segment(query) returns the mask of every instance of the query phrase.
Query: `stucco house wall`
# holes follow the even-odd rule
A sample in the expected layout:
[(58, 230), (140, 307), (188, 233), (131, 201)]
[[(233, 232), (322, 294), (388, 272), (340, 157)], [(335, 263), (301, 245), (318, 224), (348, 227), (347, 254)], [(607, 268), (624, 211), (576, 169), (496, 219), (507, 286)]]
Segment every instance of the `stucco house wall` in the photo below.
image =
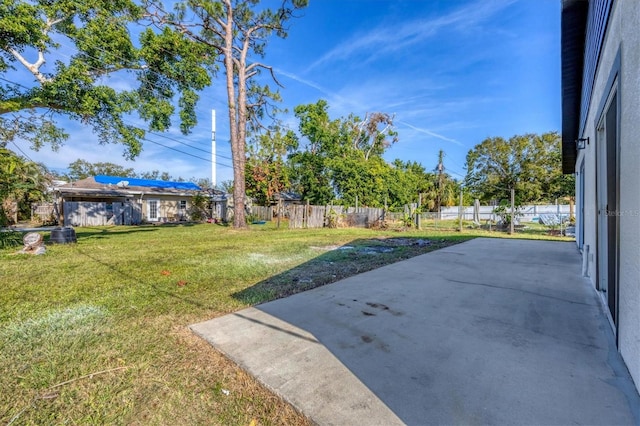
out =
[[(150, 195), (147, 197), (143, 198), (142, 205), (143, 220), (149, 220), (149, 200), (158, 200), (158, 221), (169, 220), (167, 221), (184, 220), (189, 220), (189, 212), (192, 205), (191, 201), (191, 197), (182, 196)], [(180, 208), (181, 201), (184, 201), (185, 209)]]
[(584, 239), (578, 238), (578, 244), (582, 248), (584, 272), (595, 288), (598, 282), (597, 270), (598, 248), (597, 159), (599, 153), (598, 125), (612, 91), (617, 93), (618, 122), (617, 133), (618, 140), (617, 171), (608, 171), (607, 177), (618, 179), (618, 206), (608, 206), (609, 213), (618, 216), (618, 313), (616, 330), (619, 350), (638, 388), (640, 384), (640, 175), (638, 171), (640, 164), (640, 1), (613, 0), (593, 83), (593, 87), (584, 125), (579, 137), (590, 138), (584, 149), (577, 151), (575, 170), (577, 174), (576, 185), (577, 205), (584, 203), (584, 210), (578, 213), (578, 228), (581, 221), (584, 228)]

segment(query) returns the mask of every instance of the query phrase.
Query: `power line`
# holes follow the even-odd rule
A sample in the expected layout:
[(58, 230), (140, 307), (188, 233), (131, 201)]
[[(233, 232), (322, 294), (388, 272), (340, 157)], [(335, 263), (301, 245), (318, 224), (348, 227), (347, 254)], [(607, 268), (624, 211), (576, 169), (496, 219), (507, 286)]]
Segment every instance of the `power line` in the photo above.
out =
[[(142, 139), (146, 141), (160, 146), (180, 153), (186, 155), (211, 163), (213, 162), (210, 158), (206, 158), (200, 157), (196, 155), (162, 144), (156, 141), (151, 140), (151, 139), (144, 138)], [(233, 168), (233, 166), (229, 165), (223, 163), (215, 162), (215, 164), (220, 165), (224, 167)]]
[(18, 150), (21, 153), (30, 161), (34, 163), (36, 163), (14, 142), (16, 141), (11, 141), (11, 142)]
[[(173, 141), (188, 147), (211, 155), (211, 151), (206, 150), (189, 144), (181, 141), (175, 138), (162, 134), (154, 132), (148, 131), (147, 133), (151, 134), (158, 137)], [(219, 154), (216, 154), (216, 157), (220, 157), (229, 160), (233, 161), (234, 160), (230, 157)], [(127, 122), (134, 124), (128, 121), (126, 121), (126, 122)]]
[[(206, 153), (211, 155), (211, 151), (206, 150), (192, 145), (169, 136), (149, 131), (144, 131), (156, 136), (173, 141), (188, 147), (192, 149)], [(216, 157), (220, 157), (229, 160), (233, 161), (233, 158), (217, 153), (216, 152)], [(196, 115), (196, 119), (199, 121), (206, 121), (206, 118)], [(152, 73), (161, 77), (166, 77), (161, 74), (152, 70), (148, 71)], [(137, 127), (135, 123), (127, 120), (123, 120), (141, 130), (145, 130)], [(82, 52), (87, 56), (98, 61), (100, 59)], [(73, 47), (60, 42), (60, 45), (72, 49)], [(59, 52), (60, 55), (71, 59), (73, 57)], [(156, 84), (151, 84), (151, 86), (159, 90), (161, 89)], [(102, 71), (94, 67), (88, 67), (96, 71)], [(98, 47), (97, 49), (103, 52), (107, 53), (102, 48)], [(124, 60), (123, 56), (118, 56), (118, 58)], [(160, 49), (166, 52), (169, 52), (164, 49)], [(222, 103), (222, 102), (215, 99), (215, 101)]]
[[(175, 138), (145, 130), (148, 133), (161, 138), (173, 141), (187, 147), (211, 155), (211, 151), (200, 148), (179, 140)], [(213, 161), (160, 143), (144, 137), (141, 139), (157, 145), (204, 161), (213, 162)], [(80, 53), (99, 62), (100, 59), (85, 52), (80, 52), (77, 48), (66, 43), (59, 42), (59, 45)], [(105, 72), (105, 70), (97, 68), (87, 65), (87, 68), (100, 74)], [(73, 60), (74, 58), (68, 54), (62, 53), (58, 48), (57, 55)], [(1, 78), (3, 80), (29, 90), (29, 88), (17, 82)], [(163, 78), (167, 77), (153, 70), (147, 70), (147, 71)], [(114, 52), (106, 52), (103, 48), (96, 46), (97, 50), (99, 50), (110, 55), (114, 55)], [(218, 153), (217, 156), (228, 160), (234, 161), (232, 158)], [(149, 86), (158, 90), (163, 90), (157, 85), (149, 82)], [(139, 128), (133, 122), (122, 119), (126, 122), (141, 130), (144, 130)], [(196, 114), (196, 118), (202, 122), (207, 120)], [(214, 162), (224, 167), (233, 167), (223, 163)], [(120, 55), (115, 56), (126, 63), (126, 59)], [(221, 104), (225, 104), (216, 98), (212, 100)], [(288, 130), (293, 130), (289, 126), (281, 125)], [(165, 49), (161, 50), (171, 53)]]
[[(211, 163), (214, 162), (209, 158), (205, 158), (168, 146), (164, 145), (156, 141), (143, 137), (143, 140), (180, 153), (186, 155)], [(189, 145), (173, 138), (151, 132), (148, 132), (155, 135), (161, 137), (180, 143), (194, 149), (197, 149), (206, 153), (212, 153)], [(29, 161), (34, 162), (14, 141), (11, 141), (18, 151), (24, 155)], [(1, 79), (10, 83), (25, 87), (19, 83), (0, 77)], [(224, 163), (216, 162), (214, 163), (224, 167), (233, 168), (233, 166)], [(227, 159), (232, 160), (230, 157), (223, 156), (219, 156)]]
[(452, 174), (454, 174), (464, 179), (467, 177), (450, 169), (447, 170)]
[[(168, 136), (148, 131), (148, 133), (173, 141), (193, 149), (210, 154), (212, 152), (189, 144)], [(59, 42), (60, 46), (65, 47), (71, 50), (75, 50), (79, 52), (76, 47), (65, 43)], [(29, 89), (28, 87), (16, 82), (2, 78), (2, 80), (6, 81), (24, 88)], [(70, 60), (74, 59), (69, 55), (59, 51), (55, 53)], [(84, 55), (95, 60), (99, 61), (100, 59), (85, 52), (80, 52)], [(98, 72), (103, 72), (105, 71), (88, 65), (88, 69)], [(153, 70), (147, 70), (150, 72), (163, 78), (166, 77), (161, 74)], [(113, 55), (113, 52), (106, 52), (102, 47), (95, 47), (100, 51)], [(217, 156), (233, 161), (231, 157), (225, 156), (217, 153)], [(196, 114), (196, 118), (200, 121), (206, 121), (206, 119)], [(150, 84), (150, 86), (158, 90), (163, 89), (154, 84)], [(214, 101), (224, 105), (223, 102), (214, 98)], [(124, 61), (125, 61), (124, 56), (115, 56)], [(165, 49), (160, 49), (164, 52), (171, 53)], [(135, 124), (126, 120), (122, 120), (132, 124), (135, 126)], [(287, 126), (283, 126), (290, 130), (292, 130)]]
[(0, 80), (2, 80), (15, 85), (22, 87), (26, 89), (30, 89), (30, 88), (20, 83), (0, 77)]
[[(466, 167), (463, 167), (459, 165), (459, 164), (453, 161), (451, 161), (455, 166), (462, 170), (466, 169)], [(452, 159), (445, 153), (447, 152), (443, 152), (445, 157), (449, 158), (450, 161)]]
[[(211, 163), (213, 161), (211, 159), (207, 159), (179, 150), (178, 149), (161, 144), (160, 143), (147, 138), (141, 138), (144, 140), (177, 152), (202, 160), (207, 161)], [(170, 137), (164, 135), (149, 131), (148, 133), (179, 143), (188, 147), (194, 149), (210, 154), (212, 152), (196, 147), (192, 146), (186, 143)], [(29, 88), (17, 82), (0, 77), (3, 81), (23, 87), (28, 89)], [(12, 141), (12, 142), (16, 147), (25, 157), (31, 161), (33, 161), (19, 146)], [(230, 165), (218, 162), (214, 163), (224, 167), (228, 167), (233, 168)], [(232, 160), (232, 158), (218, 154), (217, 156), (230, 160)], [(134, 124), (127, 120), (122, 120), (130, 124)]]

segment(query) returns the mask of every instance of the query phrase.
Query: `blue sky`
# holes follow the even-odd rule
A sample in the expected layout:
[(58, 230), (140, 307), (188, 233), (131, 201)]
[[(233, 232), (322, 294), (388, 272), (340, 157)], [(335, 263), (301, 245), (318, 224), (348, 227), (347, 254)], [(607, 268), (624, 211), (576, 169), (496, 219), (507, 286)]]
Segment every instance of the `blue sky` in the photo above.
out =
[[(394, 114), (399, 140), (385, 155), (386, 160), (401, 159), (421, 162), (428, 171), (436, 167), (438, 150), (444, 150), (446, 170), (455, 178), (463, 177), (466, 153), (489, 136), (507, 137), (528, 132), (540, 133), (560, 129), (560, 1), (551, 0), (310, 0), (310, 5), (291, 24), (288, 39), (271, 39), (264, 62), (272, 65), (285, 88), (281, 89), (284, 107), (292, 110), (294, 106), (324, 99), (328, 102), (330, 117), (337, 118), (353, 113), (362, 117), (368, 112), (380, 111)], [(190, 154), (184, 154), (150, 142), (145, 142), (143, 154), (134, 162), (124, 160), (122, 147), (117, 145), (98, 145), (90, 130), (76, 123), (64, 123), (71, 139), (56, 153), (46, 147), (39, 152), (32, 152), (24, 144), (20, 147), (35, 161), (40, 161), (59, 171), (79, 157), (92, 162), (109, 161), (141, 171), (160, 170), (185, 178), (211, 176), (210, 148), (211, 144), (211, 109), (217, 110), (217, 182), (232, 179), (226, 101), (222, 73), (212, 87), (203, 92), (198, 109), (199, 125), (188, 137), (174, 129), (164, 135), (150, 134), (147, 139)], [(289, 115), (284, 121), (295, 128), (298, 123)]]

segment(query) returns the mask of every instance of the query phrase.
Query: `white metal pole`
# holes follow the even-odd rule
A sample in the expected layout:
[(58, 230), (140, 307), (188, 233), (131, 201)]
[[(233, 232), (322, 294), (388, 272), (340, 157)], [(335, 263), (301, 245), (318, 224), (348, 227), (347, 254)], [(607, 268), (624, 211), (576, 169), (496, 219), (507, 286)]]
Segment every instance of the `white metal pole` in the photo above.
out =
[(211, 179), (212, 187), (215, 188), (216, 184), (216, 119), (215, 110), (212, 110), (212, 141), (211, 156), (212, 154), (211, 160), (212, 164), (211, 165)]

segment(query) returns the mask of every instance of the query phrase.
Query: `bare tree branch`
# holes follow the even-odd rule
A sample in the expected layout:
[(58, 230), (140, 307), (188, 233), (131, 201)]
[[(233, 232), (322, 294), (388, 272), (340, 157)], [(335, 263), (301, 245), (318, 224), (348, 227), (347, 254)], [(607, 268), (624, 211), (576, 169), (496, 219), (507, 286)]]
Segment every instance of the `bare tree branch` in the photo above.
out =
[(276, 84), (280, 87), (284, 88), (285, 86), (282, 84), (280, 82), (277, 78), (275, 73), (273, 67), (257, 62), (255, 62), (246, 67), (246, 71), (249, 71), (256, 68), (262, 68), (268, 70), (270, 73), (272, 78)]
[(39, 71), (39, 69), (45, 62), (44, 55), (42, 51), (38, 51), (38, 59), (35, 63), (31, 64), (16, 50), (12, 48), (8, 48), (8, 52), (12, 55), (24, 66), (28, 69), (41, 84), (45, 84), (51, 80)]

